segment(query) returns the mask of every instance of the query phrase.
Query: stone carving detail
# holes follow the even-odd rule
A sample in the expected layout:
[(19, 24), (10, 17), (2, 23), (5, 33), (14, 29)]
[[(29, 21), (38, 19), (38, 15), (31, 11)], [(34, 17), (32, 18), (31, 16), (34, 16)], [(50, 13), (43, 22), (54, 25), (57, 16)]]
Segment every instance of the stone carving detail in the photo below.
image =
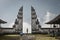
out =
[(34, 32), (38, 32), (40, 27), (41, 27), (38, 19), (37, 20), (37, 15), (34, 8), (31, 6), (31, 21), (32, 33)]
[(19, 10), (17, 17), (15, 21), (15, 31), (18, 32), (22, 32), (23, 24), (23, 5)]

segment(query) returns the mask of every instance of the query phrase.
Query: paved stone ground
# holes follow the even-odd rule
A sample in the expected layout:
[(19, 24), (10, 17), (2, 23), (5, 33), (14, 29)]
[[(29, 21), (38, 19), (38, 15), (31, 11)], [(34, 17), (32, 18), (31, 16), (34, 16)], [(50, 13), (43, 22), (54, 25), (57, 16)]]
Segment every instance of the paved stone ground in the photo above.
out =
[(22, 35), (24, 36), (16, 35), (10, 35), (0, 36), (0, 40), (60, 40), (60, 37), (55, 37), (57, 38), (53, 37), (49, 37), (48, 35), (37, 34), (33, 34), (31, 35)]
[(22, 40), (35, 40), (35, 36), (33, 35), (24, 35), (19, 39)]
[(59, 40), (54, 38), (56, 37), (50, 37), (47, 35), (48, 36), (44, 35), (39, 35), (41, 34), (37, 35), (24, 35), (20, 37), (20, 40)]

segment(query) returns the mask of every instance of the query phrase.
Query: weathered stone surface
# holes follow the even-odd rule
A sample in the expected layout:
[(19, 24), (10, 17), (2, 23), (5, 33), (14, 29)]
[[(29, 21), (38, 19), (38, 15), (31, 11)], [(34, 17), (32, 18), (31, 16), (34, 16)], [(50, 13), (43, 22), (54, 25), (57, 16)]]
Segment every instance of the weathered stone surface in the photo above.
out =
[(22, 40), (35, 40), (35, 36), (33, 35), (23, 35), (22, 38)]
[(39, 21), (37, 17), (37, 15), (35, 10), (31, 5), (31, 21), (32, 33), (36, 33), (34, 32), (38, 33), (36, 32), (39, 31), (40, 27), (39, 25), (40, 25)]
[(17, 23), (15, 20), (15, 24), (13, 24), (17, 27), (15, 27), (15, 31), (20, 33), (21, 31), (22, 33), (23, 21), (23, 5), (19, 10), (16, 20), (17, 20)]

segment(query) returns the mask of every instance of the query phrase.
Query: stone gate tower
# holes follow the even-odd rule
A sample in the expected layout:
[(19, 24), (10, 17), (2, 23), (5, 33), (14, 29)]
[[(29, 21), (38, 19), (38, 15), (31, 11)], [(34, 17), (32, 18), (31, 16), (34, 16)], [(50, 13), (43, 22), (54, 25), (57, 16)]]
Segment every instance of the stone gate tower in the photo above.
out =
[(40, 28), (41, 27), (38, 19), (37, 20), (37, 15), (34, 8), (31, 6), (31, 23), (32, 33), (38, 33)]
[[(37, 15), (34, 8), (31, 6), (31, 30), (32, 32), (30, 33), (38, 33), (40, 28), (41, 28), (39, 21), (37, 17)], [(15, 25), (15, 31), (19, 33), (22, 32), (23, 26), (23, 5), (19, 10), (17, 17), (15, 21), (14, 27)]]
[(14, 23), (15, 27), (15, 31), (19, 33), (22, 32), (23, 26), (23, 5), (19, 10), (17, 17), (15, 21), (15, 25)]

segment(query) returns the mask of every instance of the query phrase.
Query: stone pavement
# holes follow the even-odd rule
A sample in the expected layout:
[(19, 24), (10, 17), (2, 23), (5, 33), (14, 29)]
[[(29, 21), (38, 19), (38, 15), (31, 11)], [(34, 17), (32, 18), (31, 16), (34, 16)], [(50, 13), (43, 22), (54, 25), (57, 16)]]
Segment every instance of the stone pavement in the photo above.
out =
[(22, 40), (35, 40), (35, 36), (33, 35), (24, 35), (19, 39)]

